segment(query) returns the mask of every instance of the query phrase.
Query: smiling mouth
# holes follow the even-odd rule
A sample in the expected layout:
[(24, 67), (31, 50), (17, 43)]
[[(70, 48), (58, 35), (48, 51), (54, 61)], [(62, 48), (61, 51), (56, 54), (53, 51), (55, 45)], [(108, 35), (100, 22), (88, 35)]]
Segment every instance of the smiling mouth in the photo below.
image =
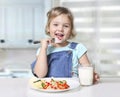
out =
[(63, 40), (62, 39), (64, 35), (64, 34), (59, 33), (55, 33), (55, 35), (59, 40)]

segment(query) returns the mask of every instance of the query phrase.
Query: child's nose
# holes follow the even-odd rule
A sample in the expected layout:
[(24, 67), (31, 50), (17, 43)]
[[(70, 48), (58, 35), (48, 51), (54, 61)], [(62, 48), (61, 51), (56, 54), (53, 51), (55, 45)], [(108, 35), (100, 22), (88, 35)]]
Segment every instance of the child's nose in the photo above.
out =
[(59, 26), (58, 30), (61, 31), (63, 31), (63, 26)]

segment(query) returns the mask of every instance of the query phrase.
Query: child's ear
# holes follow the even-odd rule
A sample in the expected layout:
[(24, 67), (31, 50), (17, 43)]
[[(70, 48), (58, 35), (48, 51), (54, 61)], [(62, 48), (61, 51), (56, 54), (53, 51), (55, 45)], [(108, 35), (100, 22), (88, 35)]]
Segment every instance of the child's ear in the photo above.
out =
[(49, 32), (51, 31), (47, 30), (48, 33), (51, 33)]
[(47, 31), (49, 34), (50, 31), (48, 27), (47, 26)]

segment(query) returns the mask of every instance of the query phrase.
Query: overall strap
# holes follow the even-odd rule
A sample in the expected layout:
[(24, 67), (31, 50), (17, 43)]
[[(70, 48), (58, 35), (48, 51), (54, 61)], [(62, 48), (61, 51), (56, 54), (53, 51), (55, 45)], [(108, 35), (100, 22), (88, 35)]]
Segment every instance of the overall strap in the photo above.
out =
[(71, 41), (70, 47), (71, 49), (75, 49), (78, 43), (72, 42)]

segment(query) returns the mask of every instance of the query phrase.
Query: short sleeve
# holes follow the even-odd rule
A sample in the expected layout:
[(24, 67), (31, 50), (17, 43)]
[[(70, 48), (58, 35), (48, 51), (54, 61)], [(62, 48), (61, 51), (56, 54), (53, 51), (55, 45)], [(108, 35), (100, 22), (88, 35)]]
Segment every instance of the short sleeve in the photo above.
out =
[[(48, 46), (47, 53), (47, 55), (50, 53), (52, 48), (50, 47), (52, 46)], [(40, 52), (40, 49), (42, 48), (38, 48), (36, 54), (36, 56), (38, 56)]]
[(87, 51), (87, 49), (84, 45), (80, 43), (80, 45), (79, 43), (76, 47), (76, 53), (78, 57), (79, 58), (83, 56)]
[(40, 51), (40, 49), (39, 47), (36, 53), (36, 56), (38, 56)]

